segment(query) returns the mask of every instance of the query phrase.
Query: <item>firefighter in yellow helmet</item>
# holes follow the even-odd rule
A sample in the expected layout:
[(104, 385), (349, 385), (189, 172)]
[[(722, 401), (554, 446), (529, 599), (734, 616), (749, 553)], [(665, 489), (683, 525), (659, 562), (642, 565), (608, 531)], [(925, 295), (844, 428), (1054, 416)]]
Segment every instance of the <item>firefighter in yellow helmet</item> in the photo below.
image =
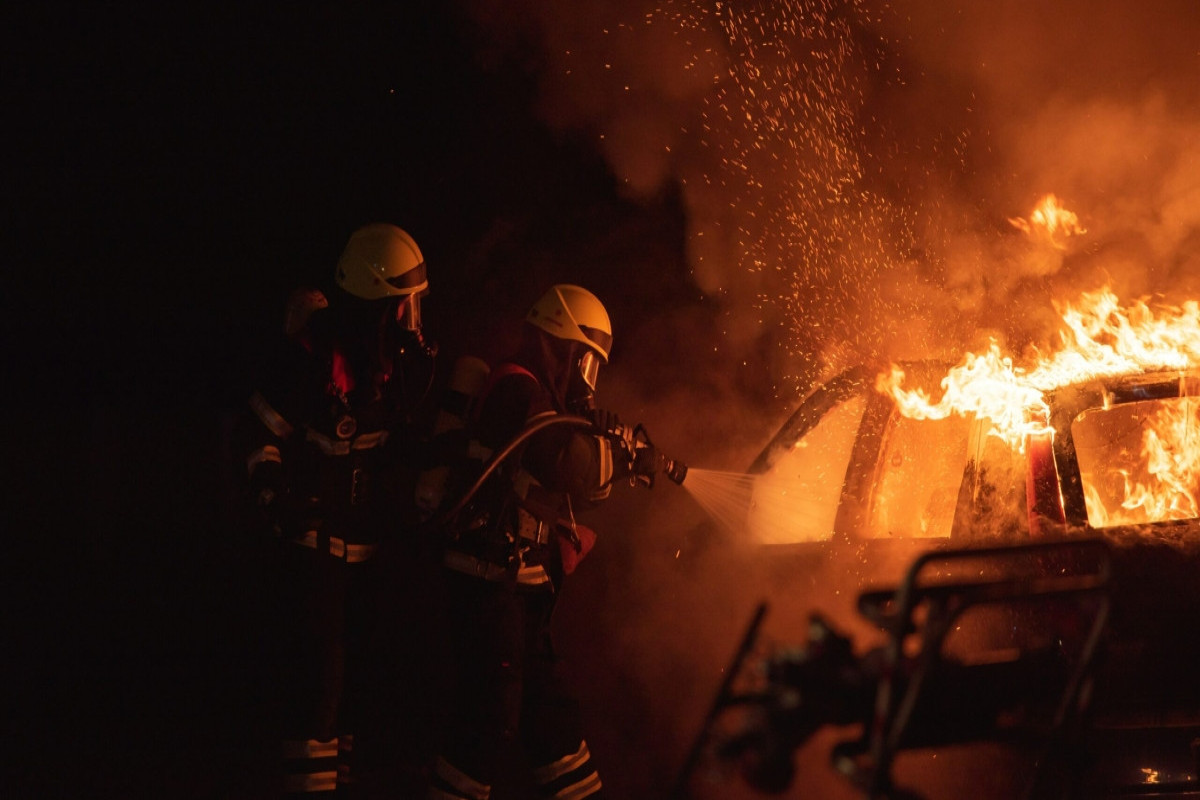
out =
[[(575, 515), (607, 498), (614, 481), (657, 464), (653, 453), (638, 461), (609, 434), (616, 416), (595, 410), (594, 398), (599, 370), (608, 360), (613, 341), (610, 317), (598, 297), (580, 286), (561, 284), (551, 287), (529, 310), (519, 352), (492, 370), (474, 408), (470, 431), (482, 446), (500, 454), (520, 443), (449, 521), (443, 533), (450, 686), (445, 712), (448, 733), (432, 769), (429, 797), (439, 800), (485, 800), (504, 770), (514, 739), (523, 749), (532, 782), (546, 797), (600, 797), (601, 782), (582, 734), (578, 706), (560, 674), (550, 638), (550, 618), (560, 586), (594, 542), (594, 535)], [(549, 424), (524, 438), (536, 426), (558, 418), (566, 423), (585, 415), (599, 424)]]
[(607, 311), (596, 296), (584, 288), (567, 284), (552, 286), (531, 308), (526, 319), (528, 323), (550, 337), (539, 336), (539, 354), (545, 361), (545, 375), (552, 381), (557, 379), (561, 385), (551, 387), (560, 397), (565, 410), (574, 413), (586, 413), (592, 410), (597, 377), (601, 363), (607, 363), (612, 343), (611, 323)]
[(353, 232), (337, 264), (329, 292), (303, 287), (290, 295), (278, 344), (260, 373), (241, 432), (249, 492), (258, 526), (271, 542), (273, 575), (263, 584), (276, 605), (272, 612), (273, 684), (278, 688), (278, 733), (282, 743), (282, 787), (284, 796), (313, 798), (354, 789), (353, 738), (363, 707), (365, 647), (373, 621), (373, 559), (380, 544), (404, 522), (407, 510), (394, 504), (395, 453), (403, 451), (432, 376), (434, 348), (423, 337), (420, 301), (428, 286), (424, 256), (410, 235), (394, 225), (376, 222)]

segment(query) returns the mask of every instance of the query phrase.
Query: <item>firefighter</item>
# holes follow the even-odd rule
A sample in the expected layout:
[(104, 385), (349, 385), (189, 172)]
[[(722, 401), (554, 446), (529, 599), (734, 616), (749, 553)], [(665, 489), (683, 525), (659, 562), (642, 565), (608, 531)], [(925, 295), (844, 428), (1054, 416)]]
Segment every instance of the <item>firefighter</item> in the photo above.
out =
[(302, 287), (289, 297), (280, 344), (260, 374), (241, 431), (253, 518), (269, 540), (273, 576), (263, 584), (274, 605), (267, 635), (275, 637), (271, 680), (278, 691), (278, 731), (281, 741), (283, 796), (309, 798), (354, 792), (355, 775), (350, 769), (365, 684), (364, 660), (372, 625), (372, 558), (387, 535), (401, 525), (404, 512), (393, 505), (389, 482), (397, 472), (386, 456), (406, 437), (432, 377), (434, 350), (422, 336), (420, 302), (428, 287), (425, 261), (413, 237), (394, 225), (378, 223), (354, 231), (337, 263), (331, 292)]
[[(544, 795), (575, 798), (599, 797), (601, 782), (582, 734), (578, 707), (560, 674), (550, 636), (551, 616), (562, 581), (594, 543), (594, 534), (576, 519), (576, 514), (606, 499), (614, 482), (633, 473), (652, 475), (657, 459), (651, 447), (637, 454), (621, 451), (620, 439), (605, 434), (617, 423), (616, 416), (593, 408), (598, 369), (608, 360), (612, 342), (611, 322), (603, 305), (589, 290), (562, 283), (549, 289), (529, 310), (519, 351), (509, 361), (494, 368), (474, 405), (472, 429), (477, 440), (498, 458), (511, 447), (511, 454), (493, 473), (482, 472), (476, 494), (462, 503), (443, 528), (447, 635), (451, 677), (446, 706), (446, 738), (431, 771), (429, 797), (441, 800), (486, 800), (494, 783), (512, 774), (511, 764), (527, 763), (530, 779)], [(564, 424), (592, 420), (593, 425)]]

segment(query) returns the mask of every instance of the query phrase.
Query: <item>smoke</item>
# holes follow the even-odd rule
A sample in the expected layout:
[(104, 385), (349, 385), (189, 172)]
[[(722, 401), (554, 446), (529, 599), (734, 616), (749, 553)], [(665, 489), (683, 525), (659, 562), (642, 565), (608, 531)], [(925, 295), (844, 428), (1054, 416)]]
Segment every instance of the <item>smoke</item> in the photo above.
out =
[[(692, 279), (702, 294), (730, 313), (714, 343), (733, 363), (768, 346), (783, 352), (768, 365), (779, 391), (802, 388), (817, 374), (863, 359), (950, 355), (979, 341), (981, 329), (1021, 345), (1049, 334), (1050, 303), (1110, 280), (1123, 296), (1193, 289), (1197, 244), (1197, 99), (1200, 69), (1189, 23), (1200, 14), (1192, 3), (1170, 2), (1143, 9), (1115, 3), (1038, 5), (1009, 1), (974, 9), (941, 3), (899, 8), (866, 0), (759, 2), (489, 2), (467, 5), (489, 38), (486, 59), (520, 58), (539, 77), (539, 113), (555, 129), (584, 133), (605, 156), (619, 184), (631, 198), (649, 198), (677, 185), (688, 217), (687, 253)], [(1028, 214), (1041, 195), (1054, 191), (1086, 221), (1089, 234), (1077, 250), (1052, 254), (1029, 248), (1005, 220)]]
[[(1125, 300), (1155, 293), (1178, 301), (1197, 289), (1188, 267), (1195, 265), (1200, 216), (1196, 203), (1198, 161), (1192, 144), (1200, 133), (1200, 116), (1195, 112), (1200, 62), (1190, 30), (1199, 10), (1190, 4), (1168, 3), (1141, 10), (1112, 4), (1062, 4), (1049, 9), (1006, 1), (952, 14), (939, 4), (924, 4), (888, 30), (893, 41), (920, 64), (923, 76), (951, 76), (970, 89), (971, 103), (961, 132), (966, 139), (964, 167), (950, 186), (941, 179), (915, 201), (919, 209), (953, 206), (971, 211), (932, 224), (924, 238), (944, 246), (931, 248), (931, 256), (945, 265), (944, 280), (937, 288), (945, 310), (967, 330), (992, 329), (1015, 350), (1050, 335), (1057, 326), (1051, 303), (1068, 301), (1107, 282)], [(1088, 230), (1060, 252), (1002, 229), (1004, 217), (1026, 216), (1042, 194), (1055, 193)], [(923, 141), (953, 116), (935, 113), (908, 140)]]
[[(1027, 2), (890, 4), (865, 0), (776, 1), (626, 0), (474, 0), (463, 5), (481, 34), (480, 56), (486, 64), (516, 64), (538, 80), (538, 112), (552, 129), (589, 141), (603, 156), (624, 196), (635, 203), (676, 195), (685, 217), (689, 298), (639, 307), (640, 317), (617, 341), (634, 342), (603, 377), (602, 400), (649, 425), (659, 445), (693, 465), (735, 470), (747, 465), (813, 380), (858, 362), (939, 357), (951, 361), (994, 337), (1012, 354), (1052, 338), (1059, 323), (1054, 306), (1107, 283), (1125, 300), (1153, 294), (1176, 303), (1200, 293), (1200, 54), (1194, 41), (1200, 8), (1193, 2), (1036, 4)], [(663, 486), (603, 511), (598, 525), (615, 528), (578, 576), (605, 604), (598, 622), (595, 608), (578, 609), (583, 625), (598, 625), (615, 644), (606, 666), (620, 691), (633, 692), (644, 725), (664, 736), (667, 762), (680, 757), (688, 721), (697, 723), (710, 686), (694, 670), (719, 670), (755, 600), (776, 589), (733, 548), (715, 548), (683, 570), (676, 552), (688, 552), (686, 531), (703, 521), (682, 492)], [(798, 609), (843, 604), (865, 577), (858, 572), (824, 568), (791, 576), (811, 584), (783, 599)], [(1060, 242), (1026, 235), (1016, 225), (1050, 192), (1078, 216), (1085, 233)], [(645, 262), (626, 265), (638, 288), (658, 300), (680, 288)], [(662, 777), (672, 765), (660, 763), (644, 771)], [(644, 719), (658, 712), (672, 718), (660, 726)]]

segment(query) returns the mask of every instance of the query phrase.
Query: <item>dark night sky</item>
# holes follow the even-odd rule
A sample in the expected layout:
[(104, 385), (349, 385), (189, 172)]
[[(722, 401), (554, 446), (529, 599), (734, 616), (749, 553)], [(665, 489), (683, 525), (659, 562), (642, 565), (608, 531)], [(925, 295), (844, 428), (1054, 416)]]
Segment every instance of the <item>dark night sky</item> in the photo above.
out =
[[(152, 785), (170, 772), (237, 751), (233, 743), (199, 744), (244, 734), (245, 670), (232, 662), (253, 634), (236, 624), (244, 581), (233, 540), (221, 526), (221, 430), (226, 414), (243, 396), (258, 340), (279, 324), (282, 297), (298, 281), (325, 282), (351, 229), (382, 219), (404, 226), (420, 243), (431, 270), (430, 325), (447, 352), (495, 347), (482, 333), (517, 313), (551, 280), (588, 281), (601, 295), (636, 284), (647, 246), (667, 270), (652, 277), (660, 294), (684, 282), (679, 214), (670, 196), (639, 207), (620, 201), (601, 158), (566, 135), (549, 133), (529, 111), (535, 88), (528, 72), (509, 63), (480, 66), (474, 35), (449, 2), (298, 4), (285, 11), (165, 4), (169, 11), (107, 3), (34, 4), (7, 13), (4, 64), (10, 139), (6, 170), (8, 270), (21, 278), (5, 296), (4, 335), (16, 376), (6, 404), (20, 420), (6, 437), (20, 467), (7, 513), (12, 517), (7, 648), (20, 672), (4, 739), (26, 743), (12, 761), (18, 783), (47, 797), (80, 786), (161, 797), (129, 776), (140, 771)], [(628, 297), (610, 306), (618, 326), (640, 308)], [(624, 263), (626, 275), (597, 269), (599, 263)]]
[[(44, 270), (66, 307), (90, 307), (71, 321), (111, 325), (116, 316), (158, 315), (163, 323), (183, 312), (195, 326), (211, 308), (230, 310), (210, 329), (235, 322), (285, 277), (322, 279), (348, 232), (364, 220), (389, 219), (410, 228), (452, 288), (464, 277), (470, 253), (500, 213), (528, 222), (604, 202), (606, 175), (599, 159), (562, 137), (552, 138), (528, 111), (535, 87), (530, 77), (503, 63), (486, 72), (478, 66), (468, 26), (456, 18), (452, 3), (388, 5), (314, 6), (325, 9), (279, 14), (214, 11), (132, 13), (81, 5), (51, 22), (41, 12), (16, 27), (13, 78), (21, 119), (16, 222), (22, 258), (56, 265)], [(543, 222), (542, 235), (561, 226)]]

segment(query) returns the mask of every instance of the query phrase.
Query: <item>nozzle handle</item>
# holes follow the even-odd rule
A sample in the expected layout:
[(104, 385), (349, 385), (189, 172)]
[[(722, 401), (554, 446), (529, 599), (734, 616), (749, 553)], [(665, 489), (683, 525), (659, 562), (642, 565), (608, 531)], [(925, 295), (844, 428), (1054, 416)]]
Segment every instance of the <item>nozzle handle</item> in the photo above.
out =
[[(646, 449), (654, 447), (643, 425), (630, 426), (618, 423), (604, 432), (622, 446), (631, 462), (637, 460), (638, 454)], [(654, 448), (651, 464), (651, 469), (640, 475), (634, 476), (634, 482), (653, 487), (653, 472), (662, 472), (674, 483), (681, 486), (686, 477), (688, 469), (687, 465), (662, 453)]]
[(688, 473), (688, 466), (683, 462), (664, 456), (663, 471), (670, 480), (678, 485), (682, 485)]

